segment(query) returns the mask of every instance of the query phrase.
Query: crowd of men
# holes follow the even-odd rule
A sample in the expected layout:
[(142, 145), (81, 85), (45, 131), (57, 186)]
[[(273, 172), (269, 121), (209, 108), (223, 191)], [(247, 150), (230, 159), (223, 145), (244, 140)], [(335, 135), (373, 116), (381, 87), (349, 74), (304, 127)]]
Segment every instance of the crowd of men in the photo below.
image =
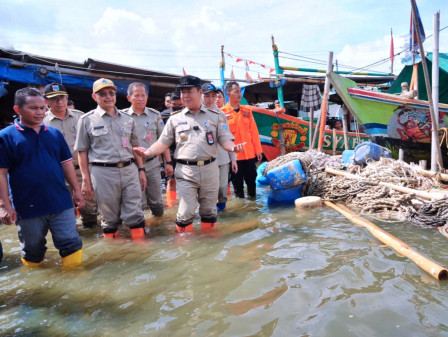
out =
[(73, 267), (82, 263), (82, 241), (76, 229), (76, 209), (79, 213), (83, 226), (89, 228), (96, 226), (100, 214), (102, 231), (105, 238), (113, 239), (118, 237), (118, 228), (123, 222), (129, 228), (131, 240), (145, 239), (146, 227), (144, 211), (147, 206), (156, 218), (164, 214), (160, 171), (161, 163), (165, 166), (165, 175), (176, 187), (179, 204), (176, 219), (177, 232), (192, 232), (198, 206), (202, 230), (212, 230), (217, 224), (217, 213), (226, 207), (230, 171), (236, 197), (244, 198), (244, 181), (250, 199), (256, 196), (256, 161), (261, 161), (262, 153), (258, 131), (249, 106), (240, 105), (241, 90), (237, 82), (229, 82), (225, 89), (230, 101), (224, 106), (225, 96), (222, 90), (209, 83), (204, 83), (197, 77), (188, 75), (181, 78), (177, 90), (165, 96), (166, 109), (161, 112), (147, 107), (148, 88), (144, 83), (136, 82), (129, 85), (127, 95), (130, 106), (121, 110), (116, 107), (117, 88), (111, 80), (102, 78), (93, 83), (92, 99), (98, 104), (95, 109), (86, 113), (68, 107), (69, 99), (67, 91), (62, 84), (53, 83), (46, 86), (43, 93), (33, 88), (22, 88), (15, 93), (14, 109), (19, 117), (12, 125), (0, 131), (0, 221), (8, 225), (16, 223), (21, 247), (23, 264), (30, 267), (40, 266), (43, 262), (46, 249), (46, 235), (50, 230), (55, 246), (59, 251), (64, 267)]

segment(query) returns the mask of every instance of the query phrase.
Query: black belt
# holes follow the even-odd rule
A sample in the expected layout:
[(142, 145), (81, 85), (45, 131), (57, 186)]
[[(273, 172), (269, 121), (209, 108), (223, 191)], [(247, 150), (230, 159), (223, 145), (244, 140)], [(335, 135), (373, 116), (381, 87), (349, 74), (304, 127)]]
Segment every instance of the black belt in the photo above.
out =
[(146, 163), (153, 160), (153, 159), (157, 157), (155, 156), (154, 156), (150, 158), (142, 158), (144, 164), (145, 163)]
[(104, 163), (92, 162), (91, 164), (96, 166), (109, 167), (116, 167), (120, 168), (128, 166), (134, 162), (134, 159), (129, 159), (131, 160), (117, 163)]
[(187, 161), (178, 159), (176, 160), (177, 162), (178, 163), (186, 165), (192, 165), (203, 166), (213, 162), (217, 158), (211, 158), (210, 160), (200, 161)]

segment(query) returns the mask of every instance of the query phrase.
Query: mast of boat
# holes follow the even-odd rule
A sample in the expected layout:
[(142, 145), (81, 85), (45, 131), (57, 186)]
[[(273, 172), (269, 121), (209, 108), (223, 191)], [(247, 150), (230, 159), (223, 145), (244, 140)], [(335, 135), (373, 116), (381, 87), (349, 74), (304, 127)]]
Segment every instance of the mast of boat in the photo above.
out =
[[(278, 57), (278, 48), (275, 43), (274, 41), (274, 37), (273, 35), (271, 36), (272, 42), (272, 46), (274, 58), (275, 67), (276, 73), (277, 75), (281, 75), (283, 74), (283, 70), (280, 67)], [(284, 102), (283, 91), (282, 86), (278, 86), (277, 90), (277, 94), (281, 109), (282, 108), (284, 107)]]
[[(281, 154), (285, 156), (285, 151), (284, 130), (282, 124), (278, 115), (277, 108), (274, 109), (275, 113), (278, 123), (280, 127), (279, 131), (280, 135)], [(272, 44), (276, 73), (277, 74), (283, 74), (283, 72), (280, 67), (278, 57), (278, 49), (274, 41), (274, 37), (273, 35), (271, 36)], [(284, 108), (284, 103), (283, 90), (281, 85), (280, 84), (277, 88), (277, 94), (279, 103), (281, 108)]]
[[(434, 104), (434, 111), (437, 127), (437, 131), (439, 126), (439, 38), (440, 16), (440, 12), (434, 13), (433, 30), (434, 41), (433, 48), (432, 71), (432, 93)], [(431, 150), (431, 171), (436, 172), (437, 170), (437, 147), (441, 148), (439, 144), (438, 133), (432, 133)]]
[(227, 96), (227, 94), (225, 88), (226, 83), (225, 82), (225, 78), (224, 74), (225, 70), (225, 66), (224, 49), (224, 45), (221, 45), (221, 57), (220, 68), (220, 72), (221, 86), (224, 96), (226, 103), (228, 99)]
[[(435, 114), (432, 95), (430, 84), (429, 75), (426, 62), (426, 59), (421, 39), (420, 32), (419, 22), (417, 16), (416, 4), (415, 0), (411, 0), (412, 10), (413, 16), (414, 26), (417, 31), (417, 39), (420, 50), (423, 70), (424, 74), (426, 88), (428, 99), (429, 107), (432, 123), (432, 137), (438, 139), (438, 131), (437, 120)], [(440, 146), (437, 146), (437, 162), (439, 166), (440, 171), (444, 171), (441, 151)]]
[(324, 94), (322, 103), (321, 108), (321, 114), (319, 130), (319, 140), (317, 150), (320, 152), (324, 151), (323, 150), (323, 146), (324, 138), (327, 113), (328, 103), (328, 98), (330, 86), (330, 82), (328, 76), (328, 75), (332, 70), (333, 64), (333, 52), (329, 52), (326, 75), (324, 87)]

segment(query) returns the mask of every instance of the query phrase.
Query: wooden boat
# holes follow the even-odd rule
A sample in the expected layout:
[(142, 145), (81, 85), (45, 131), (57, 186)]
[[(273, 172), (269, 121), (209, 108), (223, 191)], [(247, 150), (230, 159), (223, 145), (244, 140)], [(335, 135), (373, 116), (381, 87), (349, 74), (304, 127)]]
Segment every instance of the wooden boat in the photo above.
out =
[[(285, 145), (285, 153), (297, 151), (307, 151), (310, 147), (309, 130), (310, 126), (309, 122), (296, 117), (284, 114), (279, 114), (277, 118), (275, 111), (262, 108), (251, 106), (252, 112), (257, 125), (264, 154), (269, 161), (278, 157), (281, 153), (280, 129), (283, 128), (284, 141)], [(368, 140), (367, 134), (354, 132), (348, 132), (349, 142), (349, 146), (351, 150), (358, 144)], [(327, 153), (333, 153), (333, 130), (325, 130), (323, 151)], [(344, 143), (344, 136), (342, 131), (336, 131), (336, 153), (340, 154), (345, 150)], [(315, 124), (313, 131), (317, 132)]]
[[(430, 160), (431, 149), (431, 119), (428, 101), (406, 98), (396, 95), (360, 89), (356, 83), (333, 72), (327, 75), (331, 83), (348, 109), (365, 128), (366, 133), (378, 144), (389, 148), (396, 158), (399, 148), (403, 149), (406, 161)], [(448, 111), (448, 104), (439, 104), (439, 128), (446, 127), (447, 123), (446, 115)], [(443, 159), (446, 164), (448, 160), (446, 154)]]

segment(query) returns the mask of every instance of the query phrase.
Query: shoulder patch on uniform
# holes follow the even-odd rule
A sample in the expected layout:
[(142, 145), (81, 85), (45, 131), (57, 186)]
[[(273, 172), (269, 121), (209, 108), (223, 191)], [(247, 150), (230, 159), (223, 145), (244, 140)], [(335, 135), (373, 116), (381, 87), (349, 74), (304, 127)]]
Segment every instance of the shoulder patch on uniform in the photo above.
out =
[(178, 125), (182, 125), (187, 124), (189, 123), (186, 121), (180, 121), (179, 120)]
[(76, 109), (67, 109), (70, 110), (72, 112), (84, 115), (84, 112), (81, 111)]
[(160, 112), (158, 110), (151, 108), (148, 107), (147, 109), (152, 112), (158, 115), (160, 115)]
[(92, 110), (82, 115), (80, 118), (84, 118), (94, 113), (95, 110)]

